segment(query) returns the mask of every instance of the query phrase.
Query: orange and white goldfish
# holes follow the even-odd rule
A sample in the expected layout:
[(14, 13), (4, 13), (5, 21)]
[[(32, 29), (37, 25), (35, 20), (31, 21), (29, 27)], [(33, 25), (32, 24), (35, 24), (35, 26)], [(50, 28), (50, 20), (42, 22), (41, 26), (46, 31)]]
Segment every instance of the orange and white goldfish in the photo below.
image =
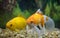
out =
[[(28, 26), (30, 26), (35, 29), (33, 29), (33, 32), (34, 30), (37, 31), (38, 35), (42, 35), (42, 34), (45, 34), (46, 29), (45, 29), (45, 24), (48, 21), (48, 16), (45, 16), (44, 14), (42, 14), (42, 12), (40, 11), (40, 9), (37, 10), (34, 14), (33, 14), (27, 19), (27, 24), (28, 24)], [(39, 26), (39, 28), (37, 26)], [(39, 29), (39, 28), (41, 28)], [(42, 29), (40, 30), (40, 29)]]
[(37, 24), (35, 25), (41, 24), (42, 28), (44, 25), (44, 24), (48, 19), (49, 18), (45, 16), (41, 13), (40, 13), (39, 9), (37, 12), (30, 16), (27, 20), (27, 24), (31, 24), (32, 23)]
[[(54, 28), (54, 23), (52, 19), (49, 17), (43, 14), (42, 13), (39, 8), (35, 13), (28, 18), (27, 21), (28, 26), (34, 27), (33, 28), (37, 31), (38, 35), (40, 35), (45, 34), (46, 30), (45, 23), (47, 27), (49, 26), (53, 26)], [(39, 28), (36, 27), (39, 26)], [(42, 30), (39, 29), (40, 27), (41, 29)]]

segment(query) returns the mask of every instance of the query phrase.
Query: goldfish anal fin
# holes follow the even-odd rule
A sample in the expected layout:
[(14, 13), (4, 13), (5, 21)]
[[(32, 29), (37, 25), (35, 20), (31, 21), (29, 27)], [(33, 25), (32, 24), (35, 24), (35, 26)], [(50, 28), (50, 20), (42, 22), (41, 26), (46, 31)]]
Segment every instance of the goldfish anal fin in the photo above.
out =
[(15, 31), (19, 33), (20, 31), (21, 30), (15, 29)]

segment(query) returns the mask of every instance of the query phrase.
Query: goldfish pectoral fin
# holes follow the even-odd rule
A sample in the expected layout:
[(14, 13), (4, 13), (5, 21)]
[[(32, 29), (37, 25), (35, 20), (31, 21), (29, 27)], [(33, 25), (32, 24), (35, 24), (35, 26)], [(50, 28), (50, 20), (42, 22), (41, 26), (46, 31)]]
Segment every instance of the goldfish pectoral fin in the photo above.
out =
[(45, 34), (46, 32), (45, 24), (42, 28), (41, 24), (39, 24), (40, 29), (41, 28), (40, 32), (42, 33), (40, 34)]
[(40, 34), (40, 29), (36, 26), (34, 26), (34, 30), (38, 33), (38, 37)]
[(43, 34), (46, 34), (46, 28), (44, 26), (42, 29)]
[(41, 29), (38, 24), (37, 29), (38, 27), (40, 31)]
[(26, 27), (26, 31), (28, 32), (29, 28), (28, 24)]
[(15, 29), (15, 31), (19, 33), (20, 31), (21, 30)]
[(42, 29), (43, 28), (41, 24), (39, 24), (39, 27)]
[(28, 24), (26, 27), (26, 30), (30, 29), (29, 28)]
[(35, 26), (34, 27), (34, 31), (36, 31), (38, 35), (39, 38), (41, 38), (41, 34), (42, 36), (43, 34), (42, 30), (41, 30)]

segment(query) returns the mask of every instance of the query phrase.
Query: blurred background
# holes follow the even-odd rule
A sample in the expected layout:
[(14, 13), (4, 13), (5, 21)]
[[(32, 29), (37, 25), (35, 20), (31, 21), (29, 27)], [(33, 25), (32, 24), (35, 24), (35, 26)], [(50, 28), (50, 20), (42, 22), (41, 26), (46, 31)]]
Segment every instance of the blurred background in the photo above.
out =
[(26, 18), (26, 19), (31, 15), (34, 13), (40, 8), (43, 13), (44, 14), (50, 17), (54, 20), (55, 24), (56, 29), (57, 28), (60, 28), (60, 0), (0, 0), (0, 28), (7, 28), (5, 26), (6, 22), (7, 22), (14, 17), (20, 15)]

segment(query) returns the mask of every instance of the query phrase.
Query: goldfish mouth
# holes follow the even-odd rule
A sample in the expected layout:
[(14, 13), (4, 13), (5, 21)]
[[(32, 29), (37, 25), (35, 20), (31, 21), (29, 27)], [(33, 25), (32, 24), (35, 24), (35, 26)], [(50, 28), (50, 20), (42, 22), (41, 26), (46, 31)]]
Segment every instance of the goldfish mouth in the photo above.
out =
[(7, 27), (7, 29), (12, 30), (11, 28)]
[(7, 26), (6, 28), (8, 28)]
[(11, 28), (9, 27), (5, 27), (9, 29)]
[(5, 27), (8, 29), (13, 30), (11, 27)]

